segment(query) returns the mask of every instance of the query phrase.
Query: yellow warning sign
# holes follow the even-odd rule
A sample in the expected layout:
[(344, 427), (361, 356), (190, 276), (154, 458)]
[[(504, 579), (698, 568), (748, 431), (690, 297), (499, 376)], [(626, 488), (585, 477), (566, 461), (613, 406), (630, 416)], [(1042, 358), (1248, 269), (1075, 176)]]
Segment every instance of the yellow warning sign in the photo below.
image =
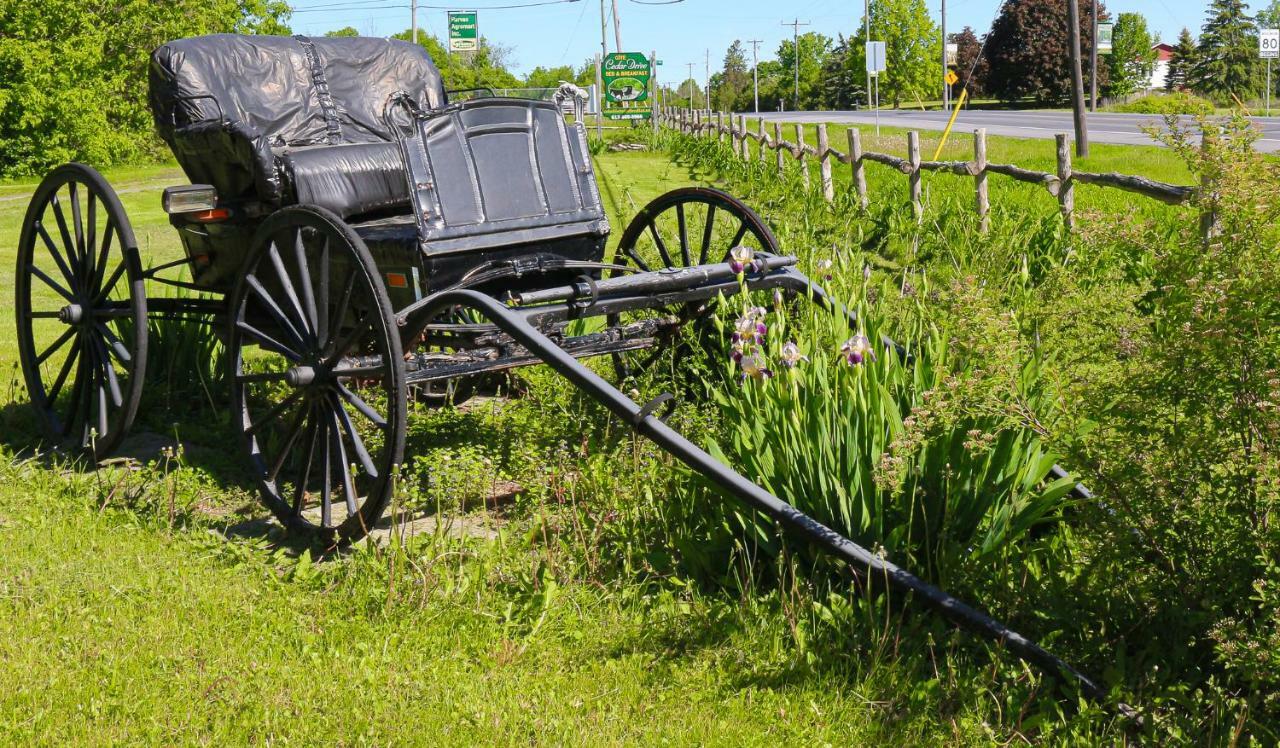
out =
[(953, 85), (957, 83), (959, 79), (953, 70), (948, 70), (945, 77), (945, 82), (949, 85)]

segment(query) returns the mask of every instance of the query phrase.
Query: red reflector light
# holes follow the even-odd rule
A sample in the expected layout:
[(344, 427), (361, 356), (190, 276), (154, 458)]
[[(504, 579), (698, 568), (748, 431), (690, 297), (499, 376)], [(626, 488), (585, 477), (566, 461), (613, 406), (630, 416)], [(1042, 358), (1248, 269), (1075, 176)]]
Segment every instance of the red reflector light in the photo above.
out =
[(390, 272), (386, 274), (388, 286), (394, 288), (408, 288), (408, 279), (406, 275), (402, 273)]
[(227, 219), (230, 215), (230, 211), (225, 208), (217, 208), (188, 214), (192, 219), (201, 222), (215, 222)]

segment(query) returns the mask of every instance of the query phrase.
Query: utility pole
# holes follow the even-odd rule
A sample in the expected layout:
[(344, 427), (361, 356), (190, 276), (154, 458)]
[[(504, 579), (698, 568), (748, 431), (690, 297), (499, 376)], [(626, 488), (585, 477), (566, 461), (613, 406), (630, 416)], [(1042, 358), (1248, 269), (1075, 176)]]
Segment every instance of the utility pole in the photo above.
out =
[(618, 0), (612, 0), (612, 11), (615, 35), (615, 43), (616, 45), (615, 52), (622, 52), (623, 47), (620, 32), (620, 20), (618, 12)]
[(1081, 43), (1079, 4), (1078, 0), (1068, 0), (1069, 45), (1070, 65), (1072, 81), (1072, 103), (1077, 157), (1084, 157), (1088, 156), (1088, 142), (1081, 59)]
[(418, 39), (417, 8), (417, 0), (411, 0), (411, 23), (412, 33), (411, 37), (414, 44), (418, 44)]
[(607, 47), (606, 36), (607, 20), (605, 4), (605, 0), (600, 0), (601, 40), (601, 61), (607, 56)]
[(1090, 112), (1096, 112), (1098, 91), (1097, 84), (1098, 44), (1098, 15), (1099, 11), (1098, 0), (1092, 0), (1091, 36), (1092, 40), (1090, 55), (1091, 89), (1089, 107)]
[(798, 27), (810, 25), (808, 21), (804, 22), (799, 22), (797, 18), (790, 22), (780, 22), (784, 26), (789, 25), (793, 26), (793, 50), (795, 78), (795, 98), (793, 104), (793, 111), (800, 111), (799, 92), (799, 75), (800, 59), (798, 41)]
[[(759, 114), (758, 86), (758, 56), (757, 58), (758, 45), (764, 40), (753, 39), (748, 41), (753, 45), (753, 91), (754, 113)], [(1270, 68), (1268, 63), (1268, 74)]]
[(711, 115), (710, 88), (709, 55), (709, 49), (704, 49), (704, 63), (705, 67), (704, 72), (705, 79), (704, 90), (704, 94), (706, 101), (708, 117)]
[(690, 62), (687, 63), (688, 71), (689, 95), (689, 109), (693, 110), (694, 95), (696, 84), (695, 80), (693, 79), (692, 70), (695, 63)]
[[(865, 35), (864, 42), (868, 43), (871, 41), (870, 28), (870, 16), (869, 14), (870, 0), (864, 0), (864, 17)], [(867, 108), (871, 109), (871, 74), (869, 68), (866, 72), (866, 87), (865, 91)]]
[(949, 98), (950, 87), (946, 80), (948, 70), (947, 59), (946, 2), (946, 0), (941, 0), (941, 18), (942, 56), (942, 100), (943, 112), (950, 111)]

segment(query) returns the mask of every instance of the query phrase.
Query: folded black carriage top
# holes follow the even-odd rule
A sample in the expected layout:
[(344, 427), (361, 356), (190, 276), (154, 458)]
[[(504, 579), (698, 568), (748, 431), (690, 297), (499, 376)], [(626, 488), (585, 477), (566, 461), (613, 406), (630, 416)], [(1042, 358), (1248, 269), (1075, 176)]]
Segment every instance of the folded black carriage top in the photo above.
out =
[(213, 185), (219, 204), (244, 217), (182, 234), (192, 257), (202, 258), (200, 280), (219, 286), (232, 276), (242, 253), (230, 245), (246, 241), (255, 216), (281, 205), (308, 204), (329, 209), (356, 227), (380, 263), (413, 264), (427, 284), (417, 294), (453, 281), (478, 262), (473, 251), (527, 252), (529, 242), (540, 242), (539, 251), (577, 260), (601, 260), (607, 228), (581, 130), (566, 123), (556, 103), (492, 98), (450, 104), (438, 70), (423, 47), (398, 40), (217, 35), (174, 41), (157, 49), (152, 56), (150, 101), (160, 133), (193, 183)]

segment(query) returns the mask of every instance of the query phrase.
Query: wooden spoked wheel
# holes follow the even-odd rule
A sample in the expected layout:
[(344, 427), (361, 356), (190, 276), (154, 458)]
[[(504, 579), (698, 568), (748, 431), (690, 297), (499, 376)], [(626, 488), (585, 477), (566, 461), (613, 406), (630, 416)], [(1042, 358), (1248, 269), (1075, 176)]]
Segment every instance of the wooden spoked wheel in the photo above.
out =
[[(632, 220), (623, 233), (614, 256), (614, 262), (647, 271), (725, 262), (734, 247), (745, 246), (756, 252), (778, 253), (777, 241), (768, 227), (752, 209), (736, 198), (719, 190), (703, 187), (689, 187), (665, 193), (646, 205)], [(712, 302), (696, 302), (619, 315), (609, 315), (609, 326), (631, 322), (641, 317), (657, 315), (667, 318), (671, 334), (657, 341), (653, 349), (614, 354), (613, 359), (618, 379), (623, 380), (650, 370), (669, 350), (684, 351), (697, 344), (694, 339), (707, 335), (706, 319), (713, 307)]]
[(358, 539), (371, 530), (387, 507), (404, 450), (406, 404), (404, 366), (400, 341), (385, 288), (362, 238), (330, 211), (310, 206), (292, 206), (273, 213), (260, 227), (238, 279), (230, 305), (229, 347), (235, 419), (264, 502), (285, 526), (333, 542)]
[(87, 165), (67, 164), (52, 171), (36, 189), (22, 225), (15, 281), (17, 334), (20, 362), (29, 395), (49, 438), (59, 446), (85, 452), (97, 459), (112, 451), (126, 435), (137, 412), (145, 373), (147, 333), (145, 290), (133, 232), (117, 196), (103, 177)]

